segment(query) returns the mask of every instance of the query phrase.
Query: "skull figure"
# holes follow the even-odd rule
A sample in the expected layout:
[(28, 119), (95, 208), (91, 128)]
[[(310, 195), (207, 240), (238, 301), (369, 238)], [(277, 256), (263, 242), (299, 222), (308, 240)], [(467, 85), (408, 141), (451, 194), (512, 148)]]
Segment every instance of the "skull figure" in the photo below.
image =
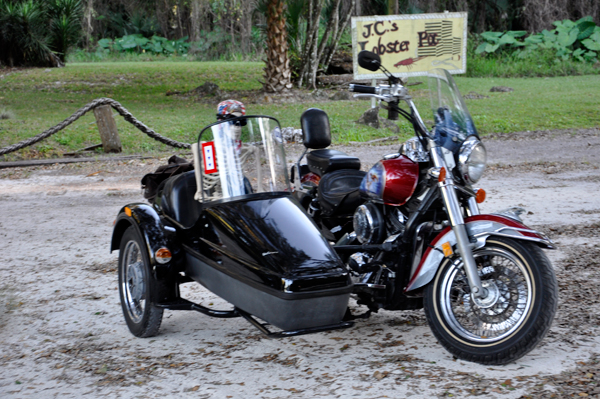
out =
[[(246, 114), (245, 106), (242, 102), (235, 100), (230, 99), (221, 102), (218, 104), (217, 113), (217, 120), (220, 121), (240, 117)], [(241, 128), (246, 124), (246, 120), (236, 120), (234, 124), (232, 131), (235, 137), (231, 137), (231, 139), (236, 141), (236, 142), (240, 141), (241, 135)]]

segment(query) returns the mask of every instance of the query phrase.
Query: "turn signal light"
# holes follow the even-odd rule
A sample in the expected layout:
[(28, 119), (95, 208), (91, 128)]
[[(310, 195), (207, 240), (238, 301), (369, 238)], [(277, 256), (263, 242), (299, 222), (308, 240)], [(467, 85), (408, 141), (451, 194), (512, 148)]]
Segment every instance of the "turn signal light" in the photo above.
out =
[(444, 167), (442, 167), (439, 174), (438, 178), (438, 182), (443, 182), (446, 178), (446, 168)]
[(484, 189), (483, 189), (480, 188), (475, 190), (476, 194), (475, 198), (477, 203), (481, 203), (485, 201), (486, 197), (486, 193)]
[(156, 261), (160, 264), (165, 264), (169, 262), (171, 260), (172, 256), (171, 251), (164, 247), (159, 249), (155, 252), (155, 257)]
[(449, 242), (446, 242), (442, 244), (442, 249), (445, 257), (450, 257), (453, 253), (452, 247)]

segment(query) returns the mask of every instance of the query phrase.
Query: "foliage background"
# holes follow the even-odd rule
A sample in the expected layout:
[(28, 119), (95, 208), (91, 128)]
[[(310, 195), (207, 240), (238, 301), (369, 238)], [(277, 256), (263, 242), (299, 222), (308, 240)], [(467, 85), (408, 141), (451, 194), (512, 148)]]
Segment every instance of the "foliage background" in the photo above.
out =
[[(28, 51), (36, 46), (54, 51), (64, 61), (68, 49), (79, 49), (87, 52), (110, 49), (100, 40), (114, 40), (135, 35), (156, 42), (153, 38), (160, 37), (169, 41), (184, 41), (190, 45), (186, 50), (198, 60), (262, 60), (264, 54), (266, 19), (266, 0), (0, 0), (0, 65), (10, 65), (10, 58), (5, 54), (12, 48)], [(286, 0), (286, 13), (292, 62), (300, 57), (310, 23), (309, 5), (321, 5), (320, 36), (337, 11), (342, 15), (352, 8), (352, 15), (419, 13), (467, 11), (469, 15), (469, 29), (471, 33), (514, 31), (525, 31), (533, 33), (554, 29), (553, 22), (567, 19), (575, 21), (587, 16), (598, 25), (600, 21), (600, 2), (588, 0), (344, 0)], [(27, 36), (28, 43), (16, 39)], [(177, 51), (166, 51), (165, 55), (177, 54)]]

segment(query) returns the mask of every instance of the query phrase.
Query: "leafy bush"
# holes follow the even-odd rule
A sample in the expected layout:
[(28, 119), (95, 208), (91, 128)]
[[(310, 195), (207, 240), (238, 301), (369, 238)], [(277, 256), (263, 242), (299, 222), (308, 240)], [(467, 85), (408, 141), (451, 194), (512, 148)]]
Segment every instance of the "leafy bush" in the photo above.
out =
[(81, 0), (51, 0), (47, 2), (50, 21), (49, 43), (51, 48), (57, 53), (62, 62), (64, 62), (69, 49), (76, 45), (81, 37), (82, 32), (81, 23), (83, 12)]
[[(95, 54), (87, 56), (81, 53), (76, 54), (76, 58), (80, 61), (91, 61), (104, 59), (108, 56), (126, 57), (145, 54), (153, 56), (184, 56), (191, 55), (194, 60), (212, 61), (217, 60), (234, 60), (239, 57), (241, 53), (234, 53), (231, 36), (217, 26), (213, 31), (200, 33), (200, 40), (193, 42), (188, 42), (188, 36), (175, 40), (171, 40), (155, 35), (149, 38), (144, 36), (140, 33), (126, 35), (115, 39), (105, 38), (99, 40), (97, 50)], [(252, 28), (251, 45), (257, 49), (262, 47), (264, 40), (263, 32), (257, 28)]]
[(188, 37), (186, 36), (180, 39), (174, 40), (169, 40), (163, 37), (154, 35), (149, 39), (145, 37), (141, 34), (137, 33), (121, 37), (114, 40), (105, 38), (98, 41), (98, 52), (103, 53), (117, 52), (118, 53), (146, 53), (169, 55), (177, 54), (182, 55), (188, 53), (190, 45), (187, 41)]
[(46, 11), (42, 3), (30, 0), (17, 3), (6, 0), (0, 0), (0, 63), (11, 65), (22, 65), (27, 64), (52, 66), (57, 63), (48, 45), (48, 39), (45, 28), (47, 17)]
[(69, 48), (77, 43), (81, 34), (81, 20), (82, 14), (81, 0), (51, 0), (47, 1), (35, 0), (0, 0), (0, 64), (17, 65), (59, 66), (64, 59)]
[(480, 35), (481, 43), (475, 50), (475, 54), (491, 54), (503, 52), (522, 58), (528, 58), (542, 50), (552, 50), (558, 59), (567, 60), (572, 59), (583, 62), (597, 62), (600, 49), (600, 27), (595, 24), (592, 17), (588, 16), (575, 22), (567, 20), (553, 22), (556, 28), (550, 31), (544, 30), (540, 33), (527, 36), (527, 32), (523, 31), (491, 32), (485, 32)]

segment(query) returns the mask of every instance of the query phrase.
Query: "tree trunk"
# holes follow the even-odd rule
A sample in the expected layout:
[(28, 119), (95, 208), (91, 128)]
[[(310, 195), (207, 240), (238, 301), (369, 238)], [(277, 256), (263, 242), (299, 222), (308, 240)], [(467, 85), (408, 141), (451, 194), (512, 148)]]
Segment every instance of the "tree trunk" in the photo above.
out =
[(191, 23), (190, 42), (196, 42), (200, 40), (200, 35), (201, 3), (200, 5), (201, 0), (192, 0), (191, 3), (191, 16), (190, 14)]
[(90, 50), (91, 45), (93, 28), (92, 24), (94, 9), (94, 0), (87, 0), (85, 4), (83, 22), (83, 26), (85, 46), (86, 50)]
[(318, 30), (321, 13), (324, 1), (322, 0), (309, 0), (309, 6), (306, 41), (302, 55), (302, 64), (299, 76), (298, 87), (305, 86), (315, 90), (317, 81), (316, 76), (320, 65), (327, 69), (336, 50), (340, 39), (350, 19), (357, 0), (351, 0), (350, 5), (344, 15), (340, 16), (340, 6), (343, 0), (335, 0), (333, 7), (333, 13), (319, 45)]
[(337, 34), (339, 26), (339, 7), (342, 0), (335, 0), (332, 10), (331, 20), (328, 22), (326, 30), (322, 38), (321, 43), (319, 46), (318, 55), (318, 60), (321, 61), (326, 48), (329, 37), (331, 34), (334, 38)]
[(343, 20), (342, 24), (339, 28), (334, 36), (332, 44), (327, 49), (327, 51), (324, 56), (321, 60), (321, 62), (325, 69), (327, 70), (331, 61), (336, 50), (342, 35), (347, 26), (350, 21), (352, 15), (356, 4), (360, 2), (360, 0), (352, 0), (349, 8), (345, 16), (343, 16)]
[(283, 92), (291, 89), (291, 71), (289, 63), (287, 35), (284, 8), (284, 0), (269, 0), (267, 7), (267, 57), (264, 77), (265, 81), (263, 85), (264, 90), (268, 92)]
[(397, 15), (399, 11), (398, 6), (398, 0), (388, 0), (388, 15)]
[(308, 88), (316, 88), (316, 73), (318, 66), (318, 34), (320, 18), (324, 0), (309, 0), (309, 10), (307, 18), (307, 31), (306, 40), (303, 53), (302, 54), (302, 64), (298, 86), (301, 87), (305, 81)]

